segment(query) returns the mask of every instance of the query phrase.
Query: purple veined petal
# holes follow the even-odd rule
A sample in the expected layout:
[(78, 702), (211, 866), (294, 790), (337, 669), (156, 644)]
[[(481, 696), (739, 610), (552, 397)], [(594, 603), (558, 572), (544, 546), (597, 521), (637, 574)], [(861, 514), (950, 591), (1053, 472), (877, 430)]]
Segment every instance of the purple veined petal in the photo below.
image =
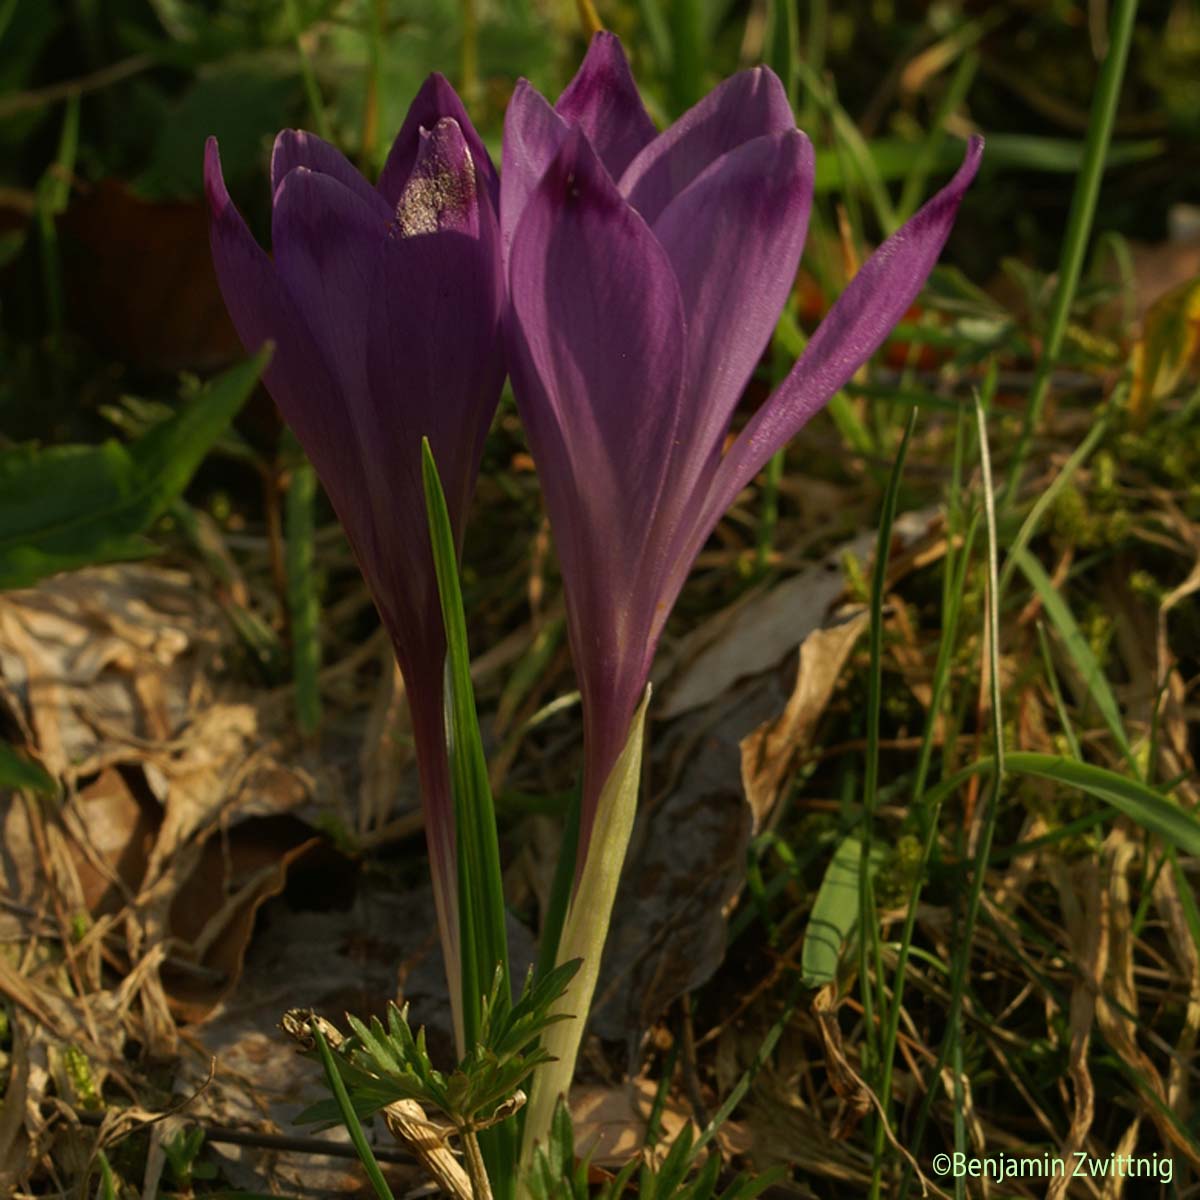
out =
[(690, 562), (721, 515), (764, 464), (802, 428), (878, 349), (921, 291), (948, 238), (961, 201), (977, 171), (983, 151), (983, 138), (974, 135), (969, 141), (963, 163), (950, 182), (877, 249), (834, 304), (787, 377), (753, 417), (719, 465), (709, 495), (687, 547), (679, 555)]
[(635, 156), (657, 136), (657, 129), (645, 109), (619, 39), (609, 32), (599, 31), (593, 37), (580, 68), (555, 105), (556, 112), (567, 121), (581, 127), (614, 180), (618, 180)]
[(648, 632), (654, 620), (658, 510), (680, 418), (685, 337), (681, 297), (668, 258), (642, 219), (624, 201), (581, 130), (574, 128), (527, 204), (510, 246), (510, 366), (518, 404), (538, 468), (564, 579), (570, 637), (583, 700), (586, 752), (582, 846), (586, 845), (601, 787), (626, 738), (649, 663)]
[(748, 141), (717, 160), (669, 204), (652, 229), (670, 258), (681, 290), (688, 333), (688, 420), (681, 430), (670, 489), (673, 500), (686, 509), (697, 483), (712, 474), (733, 410), (769, 342), (792, 287), (805, 241), (813, 191), (814, 159), (809, 138), (795, 128)]
[(451, 229), (424, 235), (390, 237), (379, 247), (367, 316), (366, 363), (375, 415), (374, 428), (396, 444), (383, 452), (395, 477), (393, 487), (401, 486), (422, 502), (421, 439), (428, 436), (438, 467), (456, 540), (460, 546), (484, 443), (498, 401), (505, 370), (501, 338), (504, 291), (499, 265), (499, 238), (495, 214), (486, 202), (478, 205), (477, 232), (473, 237)]
[(365, 367), (367, 318), (371, 283), (379, 247), (388, 235), (389, 225), (379, 217), (379, 212), (330, 176), (318, 174), (302, 167), (289, 172), (279, 187), (273, 212), (272, 232), (276, 270), (341, 387), (353, 419), (359, 415), (357, 399), (368, 392)]
[(507, 261), (514, 231), (531, 193), (541, 180), (566, 138), (569, 126), (542, 95), (524, 78), (517, 83), (506, 110), (502, 149), (502, 170), (500, 184), (500, 217), (503, 252)]
[(477, 170), (485, 182), (487, 193), (493, 206), (499, 206), (499, 181), (489, 155), (455, 90), (440, 73), (435, 72), (428, 77), (412, 101), (404, 122), (394, 142), (378, 182), (378, 189), (390, 207), (395, 209), (418, 156), (419, 129), (431, 129), (444, 117), (453, 118), (458, 124), (469, 148)]
[[(269, 340), (277, 347), (264, 376), (264, 385), (277, 403), (286, 421), (295, 429), (323, 477), (352, 478), (356, 469), (347, 410), (328, 364), (267, 254), (260, 248), (229, 196), (222, 177), (217, 139), (208, 138), (205, 155), (205, 184), (210, 210), (210, 240), (217, 277), (229, 313), (246, 351), (253, 353)], [(328, 397), (326, 402), (314, 403), (313, 396)]]
[(388, 206), (376, 190), (338, 149), (314, 134), (304, 131), (289, 129), (280, 132), (275, 139), (270, 166), (272, 197), (276, 195), (284, 179), (290, 171), (298, 167), (303, 167), (320, 174), (331, 176), (361, 198), (368, 204), (379, 208), (383, 219), (387, 220)]
[(671, 200), (721, 155), (754, 138), (795, 128), (795, 118), (782, 83), (768, 67), (758, 67), (730, 77), (697, 103), (637, 155), (620, 178), (620, 190), (652, 226)]

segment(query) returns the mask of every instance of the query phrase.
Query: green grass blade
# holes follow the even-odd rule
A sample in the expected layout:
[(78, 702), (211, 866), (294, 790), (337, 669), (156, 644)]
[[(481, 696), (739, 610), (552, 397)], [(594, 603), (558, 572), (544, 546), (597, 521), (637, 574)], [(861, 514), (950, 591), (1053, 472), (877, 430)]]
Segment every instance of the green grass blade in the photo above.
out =
[(660, 0), (639, 0), (638, 5), (645, 34), (653, 53), (660, 75), (666, 75), (669, 71), (673, 56), (673, 47), (670, 29)]
[(1013, 752), (1008, 755), (1008, 766), (1013, 771), (1053, 781), (1079, 790), (1109, 805), (1145, 829), (1162, 837), (1167, 844), (1193, 856), (1200, 855), (1200, 821), (1170, 798), (1141, 781), (1092, 764), (1079, 762), (1058, 756), (1031, 752)]
[[(1016, 171), (1077, 176), (1085, 160), (1087, 146), (1078, 140), (1026, 135), (994, 133), (989, 130), (987, 144), (988, 169), (992, 172)], [(896, 137), (882, 137), (863, 142), (871, 158), (874, 172), (883, 184), (906, 181), (922, 144)], [(1167, 146), (1162, 139), (1137, 139), (1110, 144), (1103, 165), (1104, 170), (1139, 164), (1162, 156)], [(850, 163), (850, 175), (835, 156), (818, 154), (814, 188), (819, 195), (841, 191), (858, 177), (859, 171)], [(949, 138), (931, 152), (927, 169), (929, 174), (951, 174), (962, 160), (961, 142)]]
[(1050, 687), (1060, 724), (1073, 758), (1082, 761), (1083, 755), (1073, 725), (1068, 714), (1052, 658), (1044, 621), (1038, 620), (1037, 625), (1039, 644), (1047, 680)]
[[(942, 1067), (948, 1060), (955, 1064), (955, 1077), (957, 1087), (962, 1011), (968, 979), (973, 936), (980, 912), (984, 882), (994, 836), (1001, 792), (1006, 770), (1006, 757), (1003, 739), (1002, 695), (1000, 691), (998, 553), (995, 501), (984, 404), (977, 394), (975, 404), (987, 534), (986, 617), (984, 636), (990, 680), (992, 732), (995, 756), (988, 760), (991, 786), (984, 800), (986, 806), (980, 820), (969, 891), (961, 930), (957, 934), (958, 950), (954, 957), (947, 1016), (947, 1028), (940, 1045), (936, 1062), (929, 1076), (931, 1081), (918, 1110), (911, 1141), (914, 1152), (921, 1146), (925, 1127), (942, 1082)], [(909, 1163), (903, 1178), (901, 1196), (907, 1195), (911, 1182), (911, 1167)]]
[(1042, 521), (1064, 487), (1068, 484), (1082, 464), (1088, 459), (1107, 431), (1107, 421), (1102, 415), (1094, 424), (1083, 441), (1072, 453), (1050, 485), (1040, 492), (1016, 535), (1006, 549), (1006, 559), (1000, 578), (1000, 596), (1004, 595), (1017, 564), (1017, 554), (1026, 549), (1040, 527)]
[[(479, 1039), (483, 993), (500, 968), (502, 989), (510, 1004), (511, 996), (504, 897), (494, 805), (479, 727), (471, 676), (466, 623), (458, 572), (456, 547), (441, 482), (427, 438), (422, 441), (422, 468), (432, 548), (447, 642), (446, 685), (447, 732), (457, 832), (463, 1019), (468, 1051)], [(509, 1120), (480, 1133), (479, 1140), (497, 1200), (504, 1200), (514, 1193), (516, 1173), (516, 1122)]]
[(304, 32), (295, 0), (283, 0), (299, 61), (301, 75), (309, 108), (319, 134), (325, 141), (334, 142), (332, 129), (322, 97), (310, 55), (302, 36)]
[(799, 56), (798, 33), (798, 7), (794, 0), (768, 0), (768, 30), (765, 48), (765, 61), (775, 72), (783, 83), (792, 106), (796, 107), (799, 76), (795, 67)]
[[(871, 1063), (877, 1063), (879, 1055), (878, 1030), (873, 1014), (883, 1006), (883, 984), (877, 924), (874, 920), (871, 859), (874, 848), (874, 823), (878, 800), (879, 754), (882, 701), (883, 623), (888, 561), (903, 470), (918, 413), (914, 407), (910, 412), (893, 464), (884, 496), (873, 565), (870, 600), (868, 697), (867, 704), (866, 758), (864, 775), (862, 833), (860, 849), (858, 918), (862, 934), (859, 940), (859, 977), (864, 1009), (864, 1021), (869, 1032), (866, 1048)], [(868, 981), (873, 978), (879, 995), (873, 998)], [(874, 971), (869, 970), (868, 949), (874, 953)]]
[(669, 82), (669, 92), (674, 113), (681, 113), (696, 103), (703, 93), (706, 72), (705, 55), (705, 37), (706, 15), (703, 0), (673, 0), (667, 7), (672, 45)]
[[(961, 105), (969, 91), (979, 65), (979, 54), (972, 49), (960, 59), (950, 83), (935, 112), (928, 133), (913, 157), (910, 171), (905, 175), (897, 210), (897, 219), (901, 222), (906, 221), (918, 208), (925, 193), (928, 177), (937, 162), (938, 154), (945, 140), (945, 122)], [(958, 148), (952, 148), (956, 155)]]
[(1014, 549), (1009, 555), (1033, 587), (1064, 645), (1088, 694), (1095, 704), (1127, 762), (1136, 773), (1137, 765), (1123, 725), (1119, 704), (1086, 638), (1078, 626), (1067, 604), (1037, 559), (1024, 549)]
[(330, 1088), (356, 1151), (372, 1186), (379, 1200), (394, 1200), (393, 1195), (374, 1156), (340, 1073), (334, 1060), (332, 1052), (317, 1022), (312, 1021), (310, 1028)]
[[(826, 81), (815, 74), (811, 67), (798, 57), (796, 64), (798, 77), (806, 92), (829, 117), (836, 139), (836, 145), (845, 147), (848, 166), (842, 167), (841, 190), (847, 191), (849, 171), (851, 167), (868, 194), (880, 227), (890, 234), (897, 226), (896, 214), (870, 146), (848, 113), (837, 101)], [(912, 152), (909, 146), (907, 165), (899, 177), (903, 177), (911, 166)], [(831, 190), (826, 178), (822, 190)]]
[(1116, 115), (1138, 7), (1137, 0), (1115, 0), (1110, 14), (1108, 51), (1100, 72), (1088, 126), (1083, 161), (1075, 187), (1057, 273), (1058, 281), (1050, 311), (1043, 348), (1025, 411), (1023, 426), (1009, 471), (1004, 500), (1006, 507), (1019, 492), (1024, 464), (1033, 435), (1040, 425), (1051, 374), (1060, 352), (1080, 278), (1098, 200), (1101, 180)]

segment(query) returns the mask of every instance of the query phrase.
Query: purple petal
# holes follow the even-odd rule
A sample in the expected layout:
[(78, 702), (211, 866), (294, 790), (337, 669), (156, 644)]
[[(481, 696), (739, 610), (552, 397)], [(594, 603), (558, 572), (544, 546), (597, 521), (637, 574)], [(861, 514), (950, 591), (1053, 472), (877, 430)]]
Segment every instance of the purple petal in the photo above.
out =
[(795, 128), (795, 119), (783, 85), (769, 68), (761, 67), (739, 73), (718, 86), (638, 154), (620, 179), (620, 190), (652, 226), (669, 202), (714, 161), (736, 147), (755, 138)]
[(276, 269), (352, 407), (367, 390), (365, 371), (366, 322), (376, 257), (389, 229), (379, 212), (333, 178), (301, 167), (290, 172), (279, 187), (273, 213), (273, 238)]
[(499, 203), (499, 182), (486, 147), (473, 126), (459, 97), (447, 80), (438, 72), (428, 77), (411, 104), (403, 124), (394, 142), (378, 182), (378, 189), (392, 209), (396, 206), (417, 160), (419, 145), (419, 130), (432, 130), (443, 117), (453, 118), (458, 124), (469, 148), (477, 170), (485, 181), (487, 193), (494, 207)]
[(500, 216), (503, 250), (507, 261), (513, 234), (530, 195), (541, 180), (566, 138), (569, 127), (544, 98), (526, 79), (517, 82), (506, 112), (502, 148), (502, 170), (500, 184)]
[[(478, 236), (445, 230), (427, 236), (389, 237), (379, 249), (367, 319), (367, 367), (373, 404), (378, 410), (374, 426), (381, 443), (376, 453), (388, 463), (394, 492), (401, 487), (424, 510), (420, 438), (429, 437), (457, 540), (461, 540), (483, 446), (499, 397), (504, 375), (500, 322), (504, 299), (495, 214), (486, 202), (478, 206)], [(410, 513), (394, 518), (411, 524)]]
[(289, 129), (280, 132), (275, 139), (270, 165), (272, 196), (276, 195), (284, 179), (290, 171), (298, 167), (305, 167), (314, 172), (331, 176), (372, 206), (380, 206), (386, 220), (387, 206), (378, 193), (340, 151), (314, 134), (303, 131)]
[(320, 475), (349, 476), (354, 472), (353, 448), (348, 439), (348, 419), (337, 382), (269, 257), (258, 245), (229, 197), (223, 180), (216, 138), (208, 139), (205, 155), (205, 184), (210, 210), (210, 239), (215, 269), (225, 303), (244, 346), (252, 354), (270, 339), (276, 346), (263, 381), (284, 416), (314, 459)]
[(685, 334), (679, 289), (664, 251), (640, 217), (624, 201), (581, 130), (575, 128), (530, 198), (512, 241), (510, 267), (512, 313), (509, 352), (514, 389), (540, 475), (564, 579), (572, 647), (583, 700), (585, 726), (584, 844), (602, 785), (625, 739), (649, 664), (648, 632), (653, 622), (659, 572), (657, 514), (680, 415)]
[(697, 482), (711, 473), (734, 409), (771, 336), (792, 287), (803, 248), (811, 204), (814, 171), (813, 152), (807, 136), (793, 129), (749, 141), (716, 161), (669, 205), (652, 229), (671, 260), (681, 290), (688, 333), (688, 369), (689, 416), (681, 437), (670, 494), (685, 506)]
[(780, 448), (806, 424), (876, 351), (919, 294), (950, 233), (960, 202), (977, 171), (983, 150), (983, 138), (971, 137), (963, 163), (951, 181), (873, 254), (832, 307), (788, 376), (751, 420), (720, 464), (696, 536), (701, 542), (739, 492)]
[(555, 105), (556, 112), (568, 122), (581, 127), (614, 180), (619, 179), (633, 158), (657, 136), (657, 131), (643, 104), (619, 39), (611, 33), (600, 31), (594, 35), (582, 65)]

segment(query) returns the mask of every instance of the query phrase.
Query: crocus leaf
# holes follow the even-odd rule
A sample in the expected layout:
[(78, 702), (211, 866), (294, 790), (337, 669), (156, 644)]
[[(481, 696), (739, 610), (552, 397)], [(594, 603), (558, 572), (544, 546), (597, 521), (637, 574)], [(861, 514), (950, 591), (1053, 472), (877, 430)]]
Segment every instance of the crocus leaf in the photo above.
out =
[(51, 795), (55, 790), (54, 780), (41, 766), (29, 759), (6, 743), (0, 742), (0, 788), (27, 788)]
[(556, 1061), (543, 1065), (534, 1076), (527, 1110), (522, 1155), (523, 1164), (528, 1168), (534, 1143), (545, 1141), (558, 1097), (568, 1094), (587, 1015), (599, 973), (600, 961), (619, 880), (635, 818), (640, 778), (645, 718), (651, 691), (649, 684), (635, 714), (626, 741), (601, 792), (592, 842), (581, 870), (560, 939), (557, 960), (560, 965), (579, 958), (583, 965), (555, 1009), (574, 1017), (548, 1027), (542, 1043)]
[[(862, 860), (862, 847), (858, 837), (851, 835), (840, 841), (827, 868), (815, 900), (806, 930), (802, 954), (802, 977), (806, 986), (816, 988), (832, 981), (836, 976), (838, 962), (843, 947), (858, 925), (860, 906), (860, 875)], [(874, 846), (869, 856), (867, 869), (873, 875), (883, 857), (882, 847)]]
[(468, 1047), (477, 1040), (485, 979), (490, 981), (499, 965), (508, 989), (508, 963), (503, 894), (494, 808), (470, 675), (470, 660), (454, 538), (442, 488), (428, 440), (422, 440), (422, 467), (432, 547), (447, 641), (447, 735), (452, 772), (459, 859), (460, 917), (464, 951), (472, 946), (474, 962), (463, 962), (464, 1014)]
[[(460, 963), (462, 987), (463, 1042), (468, 1053), (481, 1038), (485, 984), (497, 975), (506, 1001), (511, 1003), (505, 908), (494, 807), (470, 674), (470, 660), (453, 529), (429, 440), (422, 439), (422, 470), (431, 542), (447, 643), (445, 682), (446, 733), (450, 763), (457, 846)], [(497, 1198), (511, 1196), (516, 1154), (514, 1121), (507, 1120), (479, 1134), (480, 1145)]]
[(379, 1200), (394, 1200), (393, 1195), (379, 1167), (363, 1129), (331, 1050), (318, 1023), (312, 1022), (313, 1037), (325, 1072), (327, 1082), (333, 1094), (342, 1120), (350, 1135), (351, 1140)]
[(30, 586), (44, 576), (94, 563), (141, 557), (154, 548), (141, 536), (183, 491), (202, 459), (244, 403), (269, 358), (268, 350), (215, 379), (173, 415), (127, 446), (111, 440), (96, 446), (73, 446), (44, 449), (21, 446), (0, 455), (0, 589)]

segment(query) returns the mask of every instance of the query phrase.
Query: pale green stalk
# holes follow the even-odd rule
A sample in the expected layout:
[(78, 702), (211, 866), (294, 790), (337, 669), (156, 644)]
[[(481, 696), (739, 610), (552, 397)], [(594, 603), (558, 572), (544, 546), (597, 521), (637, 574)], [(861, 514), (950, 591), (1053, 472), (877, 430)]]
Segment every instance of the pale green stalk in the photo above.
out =
[(522, 1200), (527, 1196), (524, 1181), (532, 1163), (535, 1142), (545, 1145), (558, 1097), (568, 1097), (576, 1060), (594, 990), (617, 889), (634, 822), (640, 777), (645, 717), (650, 695), (650, 686), (633, 719), (627, 741), (601, 793), (587, 857), (562, 930), (556, 964), (582, 958), (581, 968), (553, 1011), (569, 1013), (572, 1019), (555, 1022), (543, 1035), (543, 1045), (555, 1060), (540, 1067), (534, 1074), (527, 1109), (521, 1156)]

